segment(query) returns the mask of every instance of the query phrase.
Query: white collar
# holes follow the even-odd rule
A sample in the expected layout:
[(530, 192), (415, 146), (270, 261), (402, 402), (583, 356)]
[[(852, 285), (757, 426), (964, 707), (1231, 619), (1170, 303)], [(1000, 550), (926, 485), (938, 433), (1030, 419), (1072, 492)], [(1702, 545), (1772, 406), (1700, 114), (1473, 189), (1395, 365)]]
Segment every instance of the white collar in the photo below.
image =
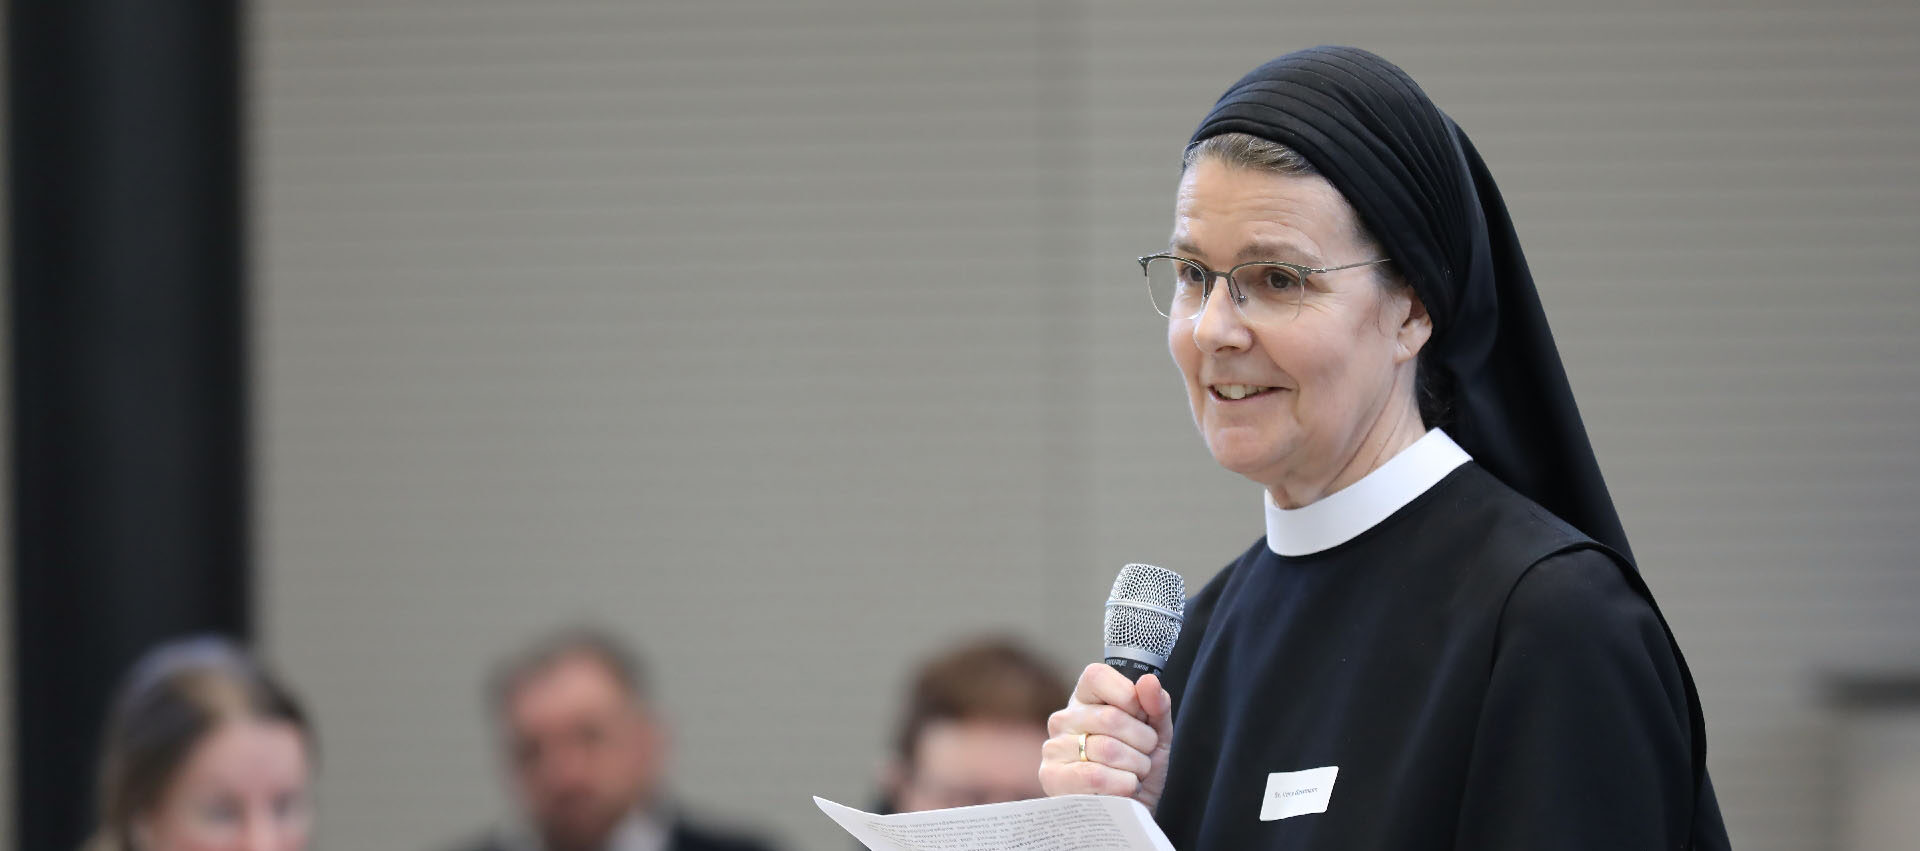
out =
[(669, 833), (666, 825), (640, 810), (635, 810), (622, 822), (608, 842), (608, 851), (665, 851), (669, 840)]
[(1264, 492), (1268, 548), (1280, 556), (1301, 556), (1321, 552), (1346, 542), (1369, 530), (1431, 488), (1471, 457), (1440, 429), (1433, 429), (1358, 481), (1315, 502), (1296, 509), (1280, 509), (1269, 493)]

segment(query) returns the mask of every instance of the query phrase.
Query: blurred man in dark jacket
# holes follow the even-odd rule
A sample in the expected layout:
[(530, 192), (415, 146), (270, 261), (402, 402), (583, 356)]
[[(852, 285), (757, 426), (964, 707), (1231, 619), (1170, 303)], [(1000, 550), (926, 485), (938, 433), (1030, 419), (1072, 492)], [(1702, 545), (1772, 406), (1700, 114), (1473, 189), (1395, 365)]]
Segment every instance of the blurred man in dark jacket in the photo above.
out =
[(767, 851), (767, 847), (751, 840), (714, 834), (691, 825), (664, 800), (667, 733), (648, 696), (639, 661), (614, 637), (591, 629), (571, 629), (543, 640), (500, 665), (489, 686), (489, 702), (500, 732), (524, 826), (500, 830), (468, 848), (472, 851)]

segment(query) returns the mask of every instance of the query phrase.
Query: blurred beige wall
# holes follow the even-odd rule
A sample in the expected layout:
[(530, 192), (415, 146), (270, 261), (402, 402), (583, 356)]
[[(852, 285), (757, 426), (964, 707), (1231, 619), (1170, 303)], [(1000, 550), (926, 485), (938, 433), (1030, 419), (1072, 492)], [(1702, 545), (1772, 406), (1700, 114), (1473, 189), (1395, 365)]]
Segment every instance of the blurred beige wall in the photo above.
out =
[(1833, 848), (1835, 802), (1817, 790), (1834, 766), (1833, 726), (1818, 697), (1822, 671), (1907, 665), (1920, 658), (1920, 577), (1907, 542), (1920, 516), (1920, 300), (1912, 293), (1920, 260), (1920, 8), (1803, 2), (1673, 11), (1664, 4), (1471, 4), (1026, 2), (965, 3), (264, 0), (252, 24), (261, 598), (266, 644), (314, 704), (325, 744), (324, 847), (436, 849), (493, 821), (501, 800), (477, 689), (488, 661), (543, 627), (581, 616), (620, 627), (650, 655), (680, 739), (676, 787), (694, 809), (760, 827), (802, 850), (848, 847), (808, 797), (867, 802), (906, 669), (922, 655), (978, 629), (1010, 629), (1074, 665), (1097, 654), (1098, 603), (1115, 569), (1134, 559), (1181, 569), (1196, 586), (1261, 534), (1257, 488), (1215, 468), (1197, 438), (1131, 258), (1165, 244), (1180, 145), (1220, 90), (1261, 60), (1312, 43), (1358, 43), (1403, 64), (1471, 134), (1503, 184), (1637, 554), (1692, 662), (1708, 709), (1714, 775), (1736, 845), (1757, 851)]

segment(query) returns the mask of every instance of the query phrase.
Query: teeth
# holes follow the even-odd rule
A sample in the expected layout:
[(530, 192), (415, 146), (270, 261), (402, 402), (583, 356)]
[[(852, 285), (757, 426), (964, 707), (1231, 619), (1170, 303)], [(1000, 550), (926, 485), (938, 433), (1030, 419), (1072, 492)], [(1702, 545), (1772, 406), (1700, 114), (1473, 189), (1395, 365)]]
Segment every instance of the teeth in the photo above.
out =
[(1263, 392), (1269, 388), (1242, 384), (1226, 384), (1224, 385), (1215, 385), (1214, 389), (1220, 396), (1232, 400), (1239, 400)]

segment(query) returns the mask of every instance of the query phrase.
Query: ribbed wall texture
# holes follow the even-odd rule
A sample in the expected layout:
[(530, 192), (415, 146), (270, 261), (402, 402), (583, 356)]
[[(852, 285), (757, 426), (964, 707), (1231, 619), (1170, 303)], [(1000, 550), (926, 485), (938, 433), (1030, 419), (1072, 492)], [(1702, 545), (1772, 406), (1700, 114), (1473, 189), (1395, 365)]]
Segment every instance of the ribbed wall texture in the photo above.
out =
[(1094, 655), (1099, 595), (1122, 562), (1152, 560), (1201, 581), (1260, 534), (1257, 488), (1215, 468), (1196, 437), (1131, 257), (1165, 244), (1179, 147), (1214, 97), (1247, 68), (1288, 49), (1326, 42), (1362, 44), (1400, 62), (1470, 131), (1505, 188), (1627, 528), (1698, 675), (1711, 722), (1713, 766), (1737, 846), (1747, 849), (1831, 848), (1833, 733), (1818, 696), (1823, 671), (1891, 666), (1920, 658), (1920, 574), (1905, 544), (1920, 514), (1920, 302), (1911, 292), (1920, 259), (1920, 9), (1799, 5), (1711, 11), (1587, 4), (1523, 11), (1408, 2), (1357, 12), (1335, 3), (732, 2), (265, 0), (253, 23), (262, 620), (268, 647), (315, 705), (325, 742), (324, 847), (436, 848), (494, 820), (501, 803), (477, 689), (489, 660), (546, 625), (581, 615), (623, 628), (652, 658), (680, 740), (676, 786), (691, 805), (820, 851), (847, 847), (807, 796), (867, 801), (908, 666), (961, 634), (1004, 627), (1075, 663)]

